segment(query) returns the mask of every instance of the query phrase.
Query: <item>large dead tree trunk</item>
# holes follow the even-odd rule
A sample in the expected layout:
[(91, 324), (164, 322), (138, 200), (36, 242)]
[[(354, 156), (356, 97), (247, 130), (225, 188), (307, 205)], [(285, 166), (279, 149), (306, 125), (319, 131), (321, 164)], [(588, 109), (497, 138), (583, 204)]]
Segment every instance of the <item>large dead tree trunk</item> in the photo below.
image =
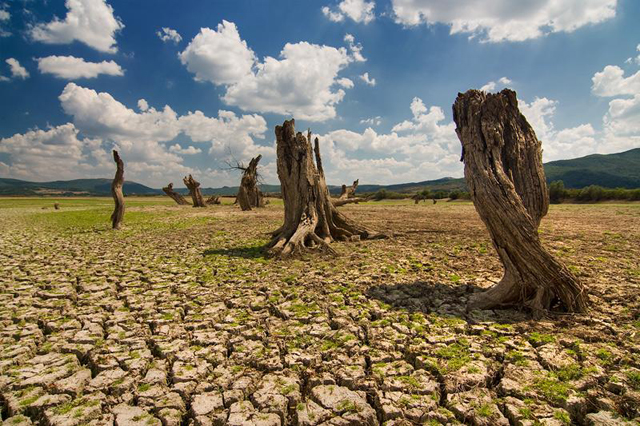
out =
[(257, 167), (258, 163), (263, 156), (259, 155), (252, 159), (246, 168), (240, 167), (243, 171), (240, 187), (237, 196), (237, 201), (243, 211), (247, 211), (252, 209), (252, 207), (264, 207), (264, 197), (262, 193), (258, 188), (257, 183), (257, 176), (258, 178)]
[(187, 200), (180, 194), (173, 190), (173, 183), (169, 183), (167, 187), (163, 187), (162, 190), (179, 205), (187, 205), (189, 204)]
[(488, 291), (476, 294), (469, 300), (469, 309), (488, 309), (509, 305), (527, 306), (531, 308), (535, 317), (541, 317), (557, 300), (569, 312), (585, 312), (587, 308), (587, 297), (583, 285), (567, 268), (542, 247), (538, 234), (538, 229), (541, 219), (547, 213), (549, 200), (542, 161), (541, 146), (532, 128), (519, 110), (515, 92), (506, 89), (496, 95), (474, 90), (459, 94), (453, 106), (454, 120), (457, 126), (456, 132), (462, 144), (462, 159), (465, 165), (465, 176), (476, 210), (487, 227), (505, 270), (502, 280)]
[(187, 177), (183, 177), (183, 181), (186, 187), (188, 188), (193, 201), (193, 207), (206, 207), (200, 188), (200, 183), (193, 178), (191, 174)]
[(283, 126), (276, 126), (275, 132), (277, 141), (277, 168), (285, 210), (284, 225), (273, 233), (273, 238), (268, 246), (272, 255), (286, 256), (301, 253), (308, 247), (318, 247), (332, 253), (336, 253), (329, 245), (333, 240), (362, 239), (383, 236), (367, 229), (342, 215), (331, 202), (328, 188), (326, 184), (320, 155), (318, 138), (315, 139), (315, 164), (314, 160), (314, 151), (311, 146), (311, 131), (307, 137), (295, 131), (295, 120), (284, 121)]
[(111, 192), (114, 200), (115, 206), (114, 210), (111, 216), (112, 225), (112, 229), (120, 229), (121, 223), (123, 219), (125, 208), (123, 192), (124, 176), (124, 164), (117, 151), (113, 149), (113, 157), (117, 167), (116, 173), (112, 182), (111, 188)]

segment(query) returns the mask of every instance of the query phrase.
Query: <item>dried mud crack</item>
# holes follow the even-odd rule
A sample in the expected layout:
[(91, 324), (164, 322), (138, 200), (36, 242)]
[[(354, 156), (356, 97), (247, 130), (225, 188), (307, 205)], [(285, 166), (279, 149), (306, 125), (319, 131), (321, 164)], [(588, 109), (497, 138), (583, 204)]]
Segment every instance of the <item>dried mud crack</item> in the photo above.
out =
[(382, 230), (393, 230), (397, 238), (333, 244), (337, 258), (312, 252), (301, 259), (280, 260), (265, 258), (261, 249), (267, 242), (266, 233), (279, 225), (283, 208), (274, 201), (265, 208), (247, 213), (228, 205), (196, 210), (146, 198), (129, 207), (120, 232), (108, 230), (109, 205), (103, 200), (64, 205), (60, 211), (42, 210), (39, 201), (18, 208), (0, 203), (0, 219), (5, 227), (0, 235), (0, 399), (3, 424), (168, 426), (243, 425), (380, 425), (449, 424), (489, 425), (638, 424), (640, 412), (640, 205), (554, 206), (541, 224), (541, 238), (589, 287), (593, 309), (588, 315), (557, 315), (533, 322), (525, 311), (466, 311), (466, 303), (472, 294), (491, 286), (503, 273), (486, 231), (470, 203), (365, 203), (340, 207), (363, 225)]

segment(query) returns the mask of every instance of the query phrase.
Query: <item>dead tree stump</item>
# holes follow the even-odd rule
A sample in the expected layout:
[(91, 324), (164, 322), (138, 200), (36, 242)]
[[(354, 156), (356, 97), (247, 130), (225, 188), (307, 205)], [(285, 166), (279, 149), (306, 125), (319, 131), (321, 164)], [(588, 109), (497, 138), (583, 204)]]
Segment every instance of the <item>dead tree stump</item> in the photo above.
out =
[(217, 205), (221, 204), (220, 197), (216, 195), (212, 195), (212, 196), (208, 198), (205, 202), (208, 205)]
[(169, 183), (167, 187), (163, 187), (162, 190), (179, 205), (187, 205), (189, 204), (187, 200), (180, 194), (173, 190), (173, 183)]
[(183, 181), (186, 187), (188, 188), (193, 201), (193, 207), (206, 207), (200, 188), (200, 183), (193, 178), (191, 174), (187, 177), (183, 177)]
[(125, 208), (123, 192), (124, 176), (124, 164), (117, 151), (113, 149), (113, 157), (117, 167), (116, 173), (112, 182), (111, 188), (111, 192), (114, 200), (115, 206), (114, 210), (111, 216), (112, 225), (112, 229), (120, 229), (121, 223), (123, 219)]
[(264, 197), (257, 184), (258, 179), (257, 164), (263, 156), (259, 155), (252, 159), (247, 167), (237, 166), (237, 168), (243, 170), (243, 174), (239, 190), (236, 199), (242, 210), (246, 211), (250, 210), (254, 207), (264, 207)]
[(331, 200), (336, 207), (352, 203), (358, 203), (361, 201), (367, 201), (364, 199), (356, 198), (355, 193), (359, 180), (353, 182), (352, 186), (348, 187), (344, 184), (343, 184), (341, 189), (341, 193), (338, 199)]
[(344, 183), (342, 186), (341, 193), (338, 200), (342, 200), (351, 198), (355, 198), (355, 192), (358, 186), (359, 182), (359, 180), (355, 180), (352, 185), (353, 186), (347, 187)]
[(542, 160), (541, 145), (526, 118), (519, 112), (516, 92), (506, 89), (496, 95), (474, 90), (459, 94), (453, 106), (453, 113), (457, 134), (462, 144), (462, 159), (465, 165), (465, 176), (475, 208), (488, 229), (497, 252), (505, 268), (504, 276), (500, 282), (486, 292), (473, 294), (469, 302), (469, 309), (489, 309), (510, 305), (529, 307), (538, 319), (558, 301), (567, 312), (585, 312), (587, 308), (587, 295), (581, 282), (543, 247), (539, 238), (538, 229), (541, 219), (547, 213), (549, 201)]
[(336, 252), (328, 245), (335, 240), (361, 239), (379, 237), (384, 235), (375, 233), (347, 218), (338, 211), (331, 201), (321, 161), (318, 138), (315, 139), (315, 164), (314, 160), (314, 150), (311, 146), (311, 131), (306, 137), (299, 132), (295, 132), (295, 120), (284, 121), (283, 126), (276, 126), (275, 132), (277, 141), (277, 168), (285, 210), (284, 224), (277, 230), (272, 233), (273, 239), (268, 245), (270, 254), (282, 257), (303, 253), (306, 248), (318, 247), (332, 253)]

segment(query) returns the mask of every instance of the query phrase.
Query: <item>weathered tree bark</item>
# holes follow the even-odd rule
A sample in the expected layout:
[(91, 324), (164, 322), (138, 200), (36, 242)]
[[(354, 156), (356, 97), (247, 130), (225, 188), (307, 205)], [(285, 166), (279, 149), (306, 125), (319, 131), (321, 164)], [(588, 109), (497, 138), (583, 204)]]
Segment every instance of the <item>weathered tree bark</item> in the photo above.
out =
[(205, 202), (208, 205), (217, 205), (221, 204), (220, 197), (216, 195), (212, 195), (212, 196), (208, 198)]
[(247, 211), (252, 209), (252, 207), (264, 207), (264, 197), (262, 193), (258, 188), (257, 183), (257, 176), (258, 178), (257, 167), (258, 163), (263, 156), (259, 155), (252, 159), (246, 168), (240, 167), (243, 171), (240, 187), (237, 196), (237, 201), (243, 211)]
[(509, 305), (525, 306), (530, 308), (537, 319), (552, 307), (555, 302), (560, 302), (568, 312), (585, 312), (587, 308), (587, 295), (581, 282), (561, 263), (542, 247), (538, 234), (538, 229), (541, 219), (547, 213), (549, 200), (542, 161), (541, 145), (526, 118), (519, 112), (516, 92), (506, 89), (496, 95), (474, 90), (459, 94), (453, 106), (454, 120), (457, 126), (456, 132), (462, 144), (462, 159), (465, 165), (465, 176), (476, 210), (487, 227), (505, 270), (502, 280), (488, 291), (474, 294), (469, 302), (469, 309), (489, 309)]
[(206, 207), (200, 188), (200, 183), (195, 180), (190, 174), (188, 177), (183, 178), (184, 185), (188, 188), (193, 201), (193, 207)]
[(276, 126), (275, 132), (277, 141), (277, 168), (285, 210), (284, 225), (272, 233), (273, 239), (268, 245), (271, 254), (284, 257), (301, 253), (307, 248), (318, 247), (332, 253), (336, 253), (328, 244), (335, 240), (360, 239), (385, 236), (373, 232), (347, 218), (338, 211), (331, 201), (321, 161), (318, 138), (315, 139), (315, 164), (313, 159), (314, 151), (311, 146), (311, 131), (306, 137), (299, 132), (295, 132), (295, 120), (284, 121), (283, 126)]
[(117, 151), (113, 149), (113, 157), (117, 167), (116, 173), (112, 182), (111, 188), (111, 192), (114, 200), (115, 206), (114, 210), (111, 216), (112, 225), (112, 229), (120, 229), (120, 226), (123, 219), (125, 208), (123, 192), (122, 188), (124, 183), (124, 164)]
[(189, 204), (187, 200), (180, 194), (173, 190), (173, 183), (169, 183), (167, 187), (163, 187), (162, 190), (179, 205), (187, 205)]

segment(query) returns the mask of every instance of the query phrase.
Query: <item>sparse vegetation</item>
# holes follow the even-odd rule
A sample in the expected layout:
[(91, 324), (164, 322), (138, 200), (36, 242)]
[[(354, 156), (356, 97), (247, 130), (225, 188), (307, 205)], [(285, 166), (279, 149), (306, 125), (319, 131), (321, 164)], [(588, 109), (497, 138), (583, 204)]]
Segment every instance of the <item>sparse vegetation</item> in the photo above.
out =
[[(607, 388), (596, 380), (587, 380), (595, 371), (591, 365), (603, 370), (597, 377), (612, 377), (610, 386), (638, 389), (632, 341), (607, 345), (608, 333), (588, 334), (596, 325), (580, 323), (580, 316), (564, 322), (551, 318), (540, 328), (519, 311), (467, 311), (462, 299), (482, 280), (496, 280), (498, 261), (477, 248), (493, 249), (470, 203), (444, 204), (434, 223), (416, 217), (412, 200), (377, 205), (373, 214), (365, 204), (346, 207), (352, 216), (378, 226), (392, 214), (402, 219), (396, 227), (404, 233), (403, 239), (334, 244), (345, 256), (327, 257), (314, 254), (284, 262), (263, 257), (264, 234), (278, 224), (282, 207), (272, 203), (257, 211), (259, 220), (248, 227), (245, 215), (227, 203), (214, 210), (181, 207), (168, 200), (127, 198), (128, 213), (119, 233), (108, 232), (109, 200), (66, 200), (61, 212), (42, 211), (33, 199), (20, 208), (4, 208), (0, 199), (0, 213), (7, 230), (0, 239), (6, 249), (5, 266), (13, 275), (1, 276), (2, 283), (25, 304), (0, 306), (8, 321), (4, 331), (10, 342), (27, 342), (35, 356), (54, 357), (40, 373), (66, 377), (96, 368), (97, 384), (105, 372), (127, 368), (127, 374), (104, 380), (103, 397), (85, 389), (79, 398), (52, 406), (49, 413), (85, 424), (107, 412), (126, 394), (155, 405), (181, 404), (180, 384), (189, 382), (221, 384), (198, 392), (227, 392), (234, 383), (249, 380), (253, 396), (266, 384), (268, 374), (283, 378), (271, 380), (268, 391), (286, 398), (300, 415), (318, 419), (317, 398), (301, 399), (304, 385), (310, 392), (321, 380), (333, 380), (332, 392), (355, 391), (365, 383), (399, 393), (397, 399), (385, 403), (401, 412), (437, 412), (444, 420), (455, 417), (441, 406), (441, 388), (447, 388), (450, 395), (475, 389), (491, 394), (487, 384), (500, 377), (533, 399), (517, 413), (523, 419), (542, 424), (549, 415), (566, 424), (572, 420), (561, 407), (569, 397), (583, 398), (582, 386)], [(634, 235), (623, 230), (640, 219), (634, 205), (618, 206), (554, 205), (541, 237), (550, 244), (562, 243), (565, 258), (589, 277), (605, 267), (617, 278), (635, 265), (619, 263), (618, 252), (604, 251), (599, 242), (614, 242), (625, 254), (638, 254)], [(602, 311), (595, 306), (592, 317), (624, 334), (637, 329), (636, 305), (627, 288), (607, 275), (593, 285), (605, 287)], [(331, 415), (360, 419), (380, 409), (369, 401), (337, 397)], [(499, 419), (504, 401), (493, 394), (470, 408), (478, 419)], [(528, 371), (539, 363), (538, 351), (556, 349), (574, 361), (561, 367), (544, 366), (538, 375)], [(16, 362), (0, 372), (12, 384), (24, 380), (24, 375), (36, 368), (29, 357), (16, 356)], [(47, 395), (40, 385), (13, 390), (18, 405), (25, 409)], [(574, 239), (566, 239), (588, 208), (589, 231)], [(618, 298), (630, 299), (628, 308), (613, 319), (606, 313)], [(152, 414), (138, 416), (139, 424), (160, 424)], [(619, 225), (605, 221), (614, 211), (621, 212)], [(430, 229), (428, 244), (413, 229)], [(76, 335), (88, 344), (60, 342)], [(26, 264), (40, 277), (21, 272)], [(180, 398), (172, 401), (167, 388)], [(541, 405), (547, 417), (539, 418)], [(207, 238), (189, 239), (196, 234)]]

